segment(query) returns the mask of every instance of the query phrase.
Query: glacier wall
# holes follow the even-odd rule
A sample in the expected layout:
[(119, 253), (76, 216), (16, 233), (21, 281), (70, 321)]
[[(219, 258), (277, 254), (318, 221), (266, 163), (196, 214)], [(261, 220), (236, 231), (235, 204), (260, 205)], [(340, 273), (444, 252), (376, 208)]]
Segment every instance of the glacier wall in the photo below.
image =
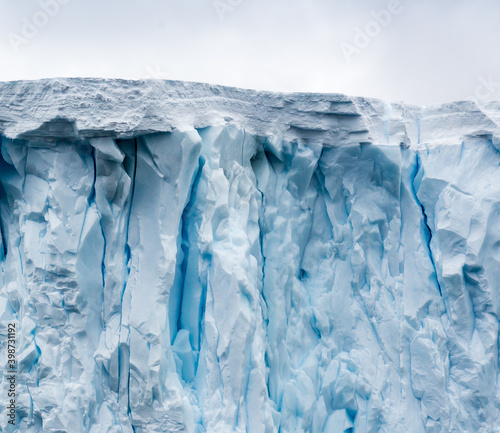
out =
[[(5, 370), (7, 322), (19, 323), (17, 427), (22, 432), (211, 432), (289, 433), (500, 432), (499, 339), (500, 225), (500, 104), (492, 103), (479, 107), (470, 102), (423, 108), (339, 95), (283, 95), (188, 83), (74, 79), (0, 84), (0, 132), (2, 136), (0, 166), (0, 369)], [(1, 427), (8, 432), (6, 401), (8, 382), (3, 373), (0, 388)]]

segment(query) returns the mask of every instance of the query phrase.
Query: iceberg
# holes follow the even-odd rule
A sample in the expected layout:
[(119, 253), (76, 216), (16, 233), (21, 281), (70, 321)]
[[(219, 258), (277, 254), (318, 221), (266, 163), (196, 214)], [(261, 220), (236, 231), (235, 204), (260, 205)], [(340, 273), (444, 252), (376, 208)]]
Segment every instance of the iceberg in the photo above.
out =
[[(3, 431), (39, 432), (334, 433), (377, 433), (500, 432), (499, 340), (500, 288), (500, 103), (460, 102), (423, 107), (334, 94), (280, 94), (185, 82), (84, 79), (52, 79), (0, 83), (0, 370), (0, 423)], [(16, 366), (15, 425), (9, 424), (7, 344), (9, 324), (16, 324)]]

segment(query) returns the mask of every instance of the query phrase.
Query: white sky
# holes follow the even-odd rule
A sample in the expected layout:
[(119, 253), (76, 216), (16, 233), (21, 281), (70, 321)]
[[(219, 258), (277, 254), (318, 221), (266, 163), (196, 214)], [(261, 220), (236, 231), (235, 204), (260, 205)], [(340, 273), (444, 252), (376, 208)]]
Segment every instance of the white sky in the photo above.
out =
[[(61, 76), (80, 76), (132, 78), (163, 78), (205, 82), (276, 91), (336, 92), (420, 104), (426, 104), (477, 97), (481, 99), (500, 99), (500, 2), (494, 0), (180, 0), (0, 0), (0, 80), (34, 79)], [(384, 27), (373, 27), (373, 13), (385, 9), (394, 1), (399, 2), (398, 13), (390, 15), (390, 22)], [(365, 31), (367, 27), (375, 32), (367, 47), (357, 49), (354, 42), (357, 28)], [(40, 4), (59, 2), (54, 16), (48, 17)], [(348, 44), (357, 51), (348, 62), (341, 45), (345, 50)]]

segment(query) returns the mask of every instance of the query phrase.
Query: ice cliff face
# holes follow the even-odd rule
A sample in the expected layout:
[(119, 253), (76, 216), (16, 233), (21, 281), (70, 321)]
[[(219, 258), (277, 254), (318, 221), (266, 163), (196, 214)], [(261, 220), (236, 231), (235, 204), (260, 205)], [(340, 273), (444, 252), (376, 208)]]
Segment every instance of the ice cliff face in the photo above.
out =
[[(500, 265), (500, 104), (478, 107), (470, 102), (423, 108), (337, 95), (277, 95), (190, 83), (83, 80), (0, 83), (0, 132), (2, 136), (0, 166), (0, 329), (1, 369), (5, 370), (7, 322), (19, 323), (17, 427), (23, 432), (248, 432), (377, 433), (500, 432), (499, 346)], [(3, 374), (0, 389), (1, 424), (5, 431), (7, 382)]]

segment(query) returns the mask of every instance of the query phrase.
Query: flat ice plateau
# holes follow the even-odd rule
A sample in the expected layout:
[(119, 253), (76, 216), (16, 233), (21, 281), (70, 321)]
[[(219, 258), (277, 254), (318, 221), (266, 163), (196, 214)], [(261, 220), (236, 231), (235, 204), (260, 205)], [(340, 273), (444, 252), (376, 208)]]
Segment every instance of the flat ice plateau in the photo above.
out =
[[(500, 286), (500, 103), (463, 102), (423, 107), (339, 95), (267, 93), (184, 82), (81, 79), (53, 79), (44, 81), (0, 83), (0, 425), (3, 431), (37, 432), (336, 433), (500, 433), (499, 338)], [(17, 323), (17, 426), (7, 425), (7, 323)]]

